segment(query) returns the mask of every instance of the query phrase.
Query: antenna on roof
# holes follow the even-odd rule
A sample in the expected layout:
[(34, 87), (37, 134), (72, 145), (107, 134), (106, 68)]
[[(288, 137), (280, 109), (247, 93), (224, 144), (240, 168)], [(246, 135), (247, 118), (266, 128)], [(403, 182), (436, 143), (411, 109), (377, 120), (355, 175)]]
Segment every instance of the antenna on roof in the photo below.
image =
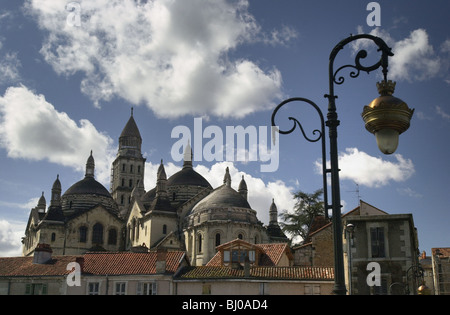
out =
[(352, 192), (356, 193), (357, 201), (358, 206), (360, 206), (361, 195), (360, 194), (359, 184), (355, 182), (356, 188), (356, 190), (352, 191), (346, 191), (348, 192)]

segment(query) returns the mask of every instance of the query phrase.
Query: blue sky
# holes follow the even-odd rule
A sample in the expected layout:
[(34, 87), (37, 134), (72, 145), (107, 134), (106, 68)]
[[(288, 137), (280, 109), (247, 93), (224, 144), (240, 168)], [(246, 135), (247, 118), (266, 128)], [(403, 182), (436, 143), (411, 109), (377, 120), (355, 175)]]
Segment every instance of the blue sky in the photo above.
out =
[[(142, 149), (147, 159), (145, 185), (146, 190), (154, 188), (157, 167), (163, 158), (169, 176), (181, 168), (181, 162), (174, 160), (170, 150), (179, 139), (170, 137), (176, 126), (185, 126), (194, 133), (194, 118), (202, 118), (202, 127), (217, 126), (225, 134), (227, 126), (252, 126), (268, 128), (272, 111), (279, 102), (290, 97), (308, 97), (326, 111), (328, 101), (322, 97), (328, 92), (328, 58), (333, 46), (351, 34), (369, 33), (382, 37), (393, 50), (388, 78), (397, 81), (395, 94), (415, 110), (410, 129), (400, 136), (400, 144), (395, 155), (385, 156), (378, 149), (373, 136), (365, 130), (361, 115), (363, 107), (377, 97), (376, 82), (382, 79), (379, 71), (353, 79), (347, 76), (344, 84), (335, 88), (339, 118), (338, 141), (340, 156), (341, 196), (344, 213), (358, 206), (358, 197), (387, 213), (412, 213), (419, 237), (419, 248), (429, 253), (432, 247), (448, 247), (450, 238), (448, 136), (450, 129), (450, 40), (448, 18), (450, 4), (445, 1), (377, 1), (381, 9), (381, 27), (369, 26), (367, 22), (369, 1), (226, 0), (124, 1), (5, 0), (0, 8), (0, 256), (20, 256), (20, 239), (23, 235), (29, 212), (43, 192), (49, 203), (51, 187), (58, 173), (64, 191), (83, 177), (85, 164), (92, 149), (96, 163), (96, 178), (109, 189), (110, 165), (117, 151), (118, 138), (134, 106), (134, 116), (143, 137)], [(279, 137), (279, 168), (274, 172), (260, 172), (261, 161), (227, 161), (226, 156), (221, 160), (195, 162), (196, 169), (216, 187), (222, 183), (225, 167), (229, 165), (235, 189), (243, 174), (249, 188), (249, 202), (266, 225), (271, 199), (275, 198), (279, 210), (290, 210), (293, 205), (291, 193), (298, 190), (312, 192), (321, 187), (321, 176), (316, 166), (321, 156), (320, 145), (307, 142), (297, 130), (294, 134)], [(320, 126), (317, 115), (307, 104), (289, 108), (279, 119), (281, 127), (291, 127), (286, 119), (288, 114), (296, 117), (309, 133)], [(347, 46), (339, 54), (334, 68), (353, 62), (356, 51), (368, 43)], [(373, 47), (368, 46), (368, 64), (380, 56)], [(225, 136), (217, 141), (227, 144)], [(203, 139), (202, 146), (211, 139)]]

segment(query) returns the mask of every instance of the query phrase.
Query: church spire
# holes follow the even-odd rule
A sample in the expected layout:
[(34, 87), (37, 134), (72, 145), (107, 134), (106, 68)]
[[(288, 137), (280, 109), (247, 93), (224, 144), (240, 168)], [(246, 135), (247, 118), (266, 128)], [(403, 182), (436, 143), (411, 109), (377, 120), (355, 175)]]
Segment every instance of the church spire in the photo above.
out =
[(239, 185), (238, 192), (247, 200), (248, 191), (246, 183), (244, 179), (244, 175), (242, 175), (242, 179)]
[(158, 167), (157, 179), (156, 196), (159, 197), (167, 197), (167, 178), (162, 158), (161, 161), (159, 168)]
[(272, 203), (270, 207), (269, 214), (269, 225), (278, 225), (278, 212), (277, 207), (274, 201), (274, 199), (272, 199)]
[(95, 162), (92, 153), (92, 149), (91, 152), (86, 164), (86, 171), (85, 176), (88, 177), (94, 177), (95, 166)]
[(229, 171), (229, 166), (228, 168), (227, 166), (226, 171), (224, 178), (224, 184), (229, 187), (231, 187), (231, 177)]
[(189, 140), (185, 148), (184, 155), (184, 159), (183, 168), (192, 168), (192, 164), (193, 156), (192, 148), (191, 148)]
[(52, 187), (51, 194), (51, 200), (50, 205), (53, 206), (58, 206), (60, 205), (61, 191), (62, 193), (61, 184), (59, 178), (59, 173)]

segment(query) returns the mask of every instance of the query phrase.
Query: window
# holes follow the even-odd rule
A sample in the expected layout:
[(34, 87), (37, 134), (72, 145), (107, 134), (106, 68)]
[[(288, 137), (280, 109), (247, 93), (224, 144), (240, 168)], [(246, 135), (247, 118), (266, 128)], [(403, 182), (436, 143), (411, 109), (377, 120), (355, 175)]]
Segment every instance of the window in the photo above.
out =
[(87, 227), (83, 226), (79, 228), (79, 242), (82, 243), (86, 243), (87, 241)]
[(157, 293), (157, 286), (156, 282), (139, 282), (137, 285), (137, 290), (136, 294), (139, 295), (156, 295)]
[(202, 237), (200, 233), (198, 236), (198, 252), (201, 253), (202, 251)]
[(141, 171), (141, 166), (139, 165), (138, 164), (138, 168), (137, 171), (139, 175)]
[(133, 179), (129, 179), (129, 187), (132, 188), (133, 181), (131, 180)]
[(130, 173), (133, 173), (133, 165), (130, 165)]
[(309, 285), (305, 284), (305, 295), (320, 295), (321, 290), (320, 289), (320, 285)]
[(98, 223), (94, 225), (93, 230), (92, 239), (92, 243), (101, 244), (103, 243), (103, 225), (99, 223)]
[(203, 284), (202, 289), (202, 294), (205, 295), (211, 295), (211, 284)]
[(124, 195), (121, 195), (121, 205), (125, 204), (124, 203)]
[(163, 227), (163, 233), (164, 235), (167, 234), (167, 225), (164, 224)]
[(381, 279), (381, 285), (379, 286), (375, 286), (371, 287), (371, 294), (374, 295), (388, 295), (388, 281), (386, 277), (382, 275), (380, 281)]
[(224, 263), (229, 263), (230, 261), (230, 251), (224, 251)]
[(53, 243), (56, 239), (56, 235), (57, 234), (53, 233), (51, 235), (51, 240)]
[(243, 239), (243, 235), (242, 234), (238, 234), (238, 239), (242, 240)]
[(216, 233), (215, 238), (215, 245), (216, 247), (220, 245), (221, 243), (221, 237), (220, 233)]
[(124, 172), (126, 168), (126, 164), (122, 164), (122, 172)]
[(373, 227), (375, 228), (370, 228), (371, 246), (372, 254), (372, 258), (384, 258), (385, 256), (385, 247), (384, 228), (382, 227)]
[(92, 283), (88, 283), (88, 295), (99, 295), (99, 283), (97, 282), (90, 282)]
[(126, 282), (119, 282), (115, 283), (115, 290), (114, 294), (117, 295), (125, 295), (126, 293)]
[(33, 283), (35, 284), (26, 284), (25, 293), (27, 295), (47, 295), (48, 291), (47, 284), (37, 283)]
[(109, 230), (108, 235), (108, 244), (111, 245), (116, 245), (117, 243), (117, 233), (116, 229), (113, 228)]
[(123, 178), (122, 177), (121, 184), (122, 187), (125, 186), (125, 179)]

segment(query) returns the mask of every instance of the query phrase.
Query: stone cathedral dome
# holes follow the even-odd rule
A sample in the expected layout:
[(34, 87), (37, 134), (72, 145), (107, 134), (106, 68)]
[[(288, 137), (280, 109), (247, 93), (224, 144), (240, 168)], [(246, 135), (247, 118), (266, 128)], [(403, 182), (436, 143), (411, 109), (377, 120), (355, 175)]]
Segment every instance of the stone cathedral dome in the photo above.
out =
[(91, 154), (87, 160), (85, 178), (75, 183), (61, 196), (61, 203), (63, 212), (67, 217), (90, 209), (98, 205), (103, 205), (108, 211), (117, 212), (117, 205), (106, 188), (94, 178), (95, 163), (91, 150)]

